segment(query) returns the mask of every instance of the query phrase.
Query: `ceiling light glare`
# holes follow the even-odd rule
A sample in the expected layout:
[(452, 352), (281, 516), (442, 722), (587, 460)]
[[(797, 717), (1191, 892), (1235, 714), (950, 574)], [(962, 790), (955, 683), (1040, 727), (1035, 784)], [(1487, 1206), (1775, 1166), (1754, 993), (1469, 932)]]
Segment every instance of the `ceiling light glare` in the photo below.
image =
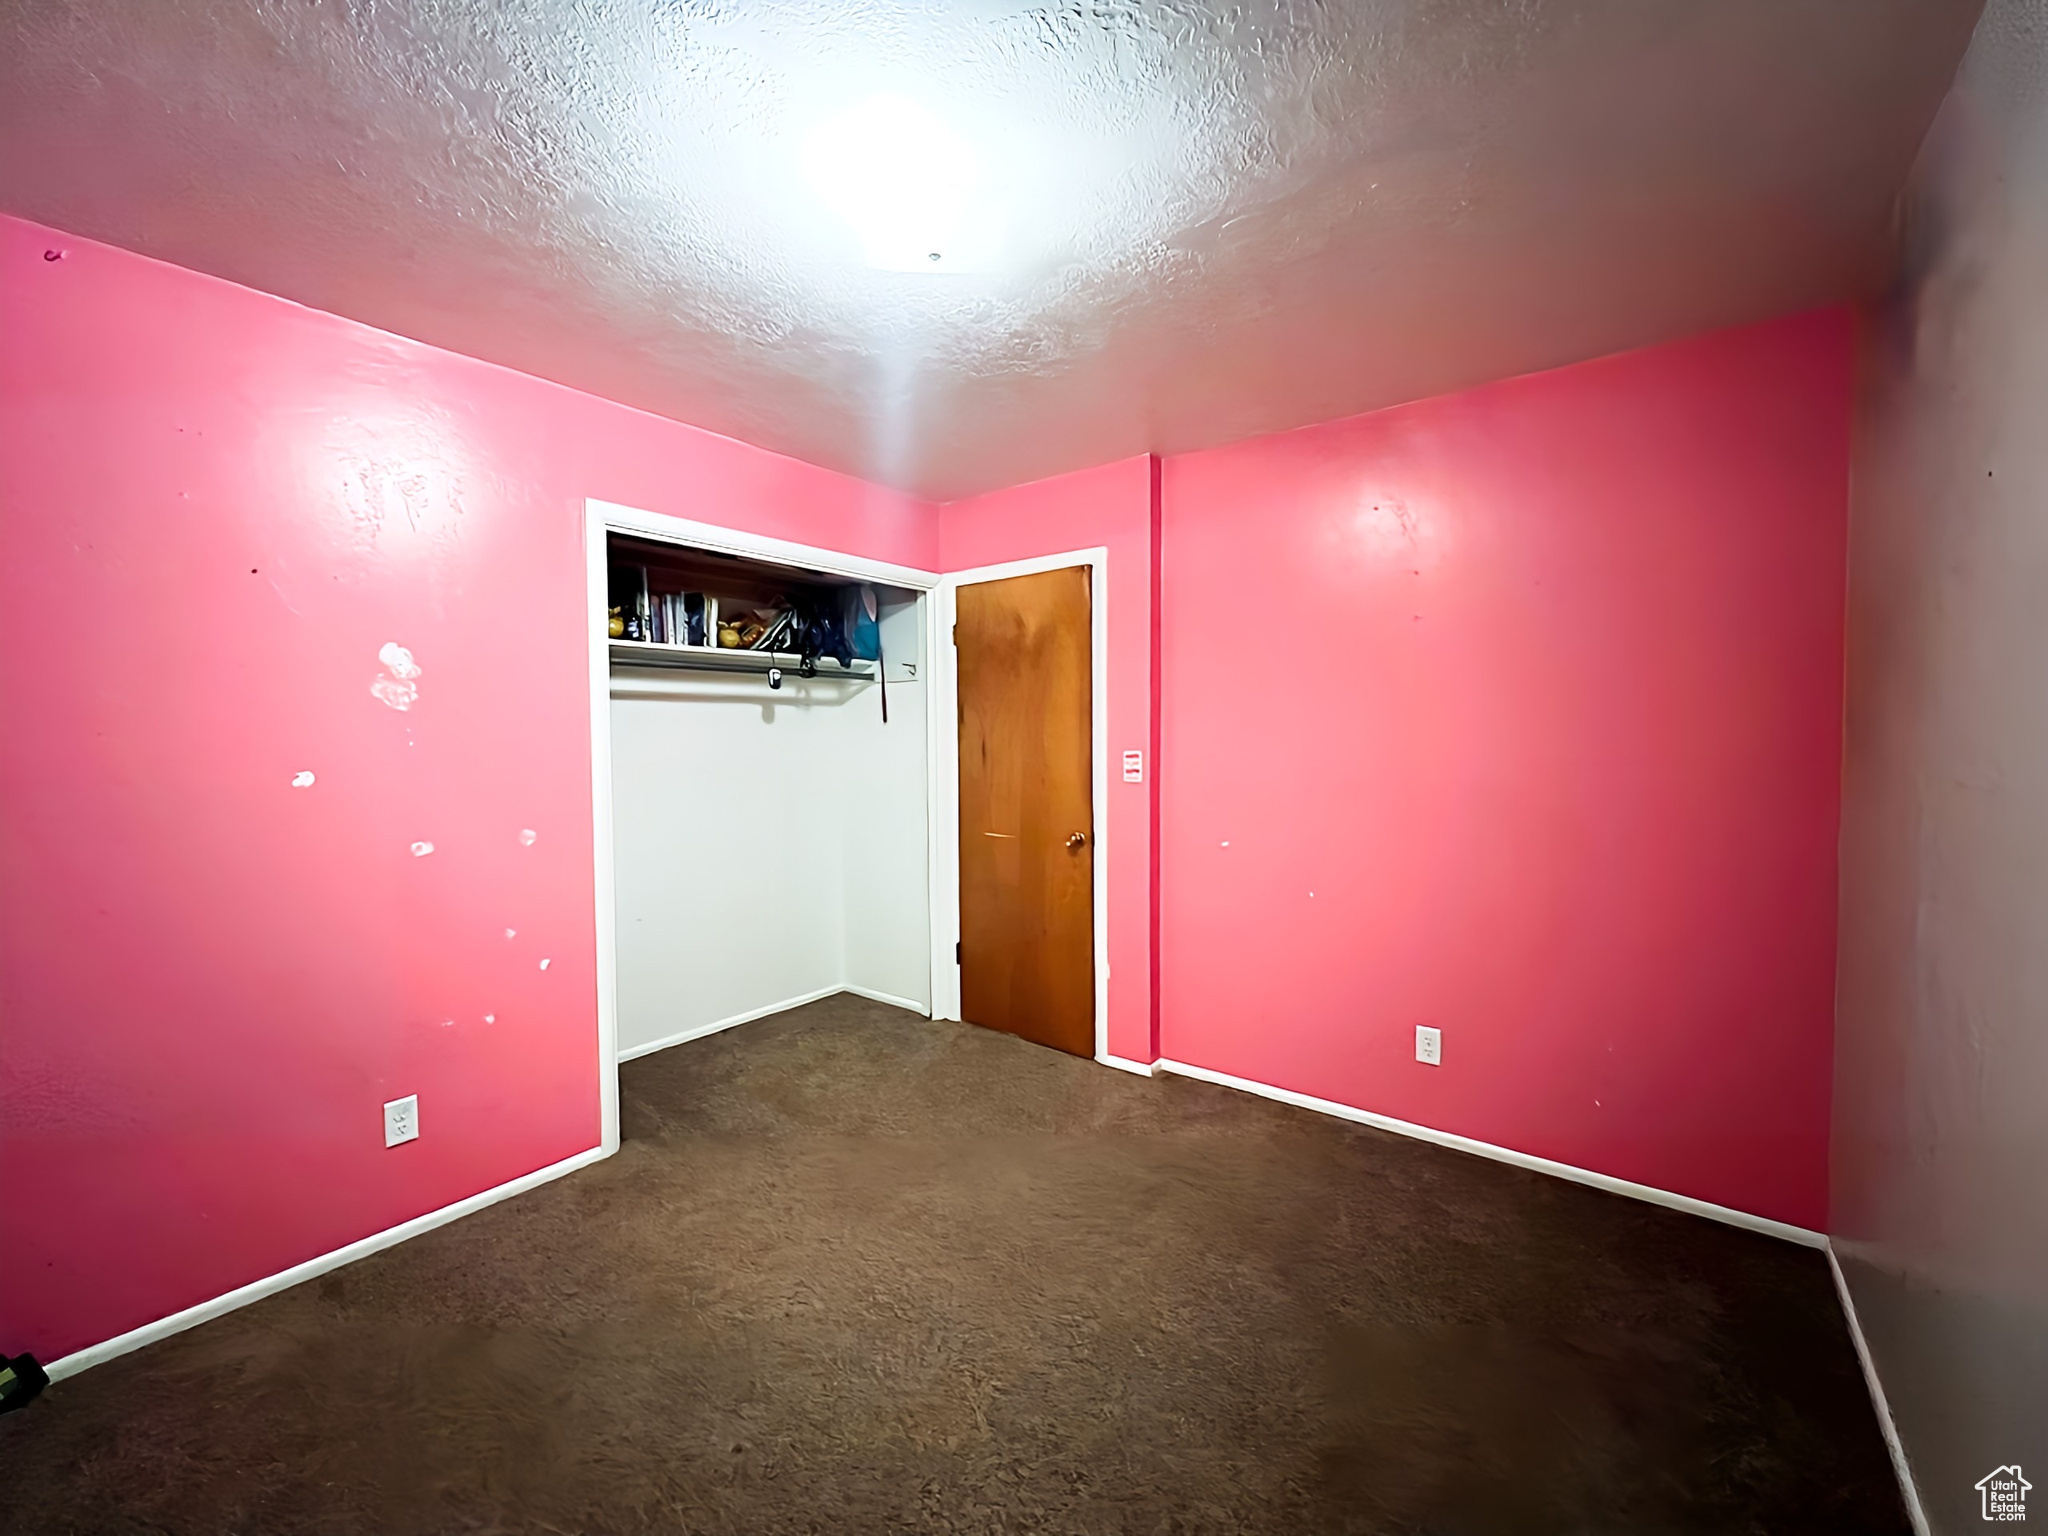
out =
[(986, 261), (992, 222), (985, 167), (973, 147), (952, 126), (914, 101), (898, 95), (873, 95), (815, 125), (801, 146), (801, 172), (817, 197), (854, 231), (870, 267), (897, 272), (972, 271)]

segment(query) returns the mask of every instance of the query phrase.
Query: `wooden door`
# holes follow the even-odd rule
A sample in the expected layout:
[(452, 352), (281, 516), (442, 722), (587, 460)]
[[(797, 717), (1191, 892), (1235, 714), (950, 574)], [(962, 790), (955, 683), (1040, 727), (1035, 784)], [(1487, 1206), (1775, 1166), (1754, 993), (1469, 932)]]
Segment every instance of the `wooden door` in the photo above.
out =
[(961, 585), (957, 590), (955, 639), (958, 652), (962, 1015), (965, 1020), (1079, 1055), (1094, 1055), (1092, 694), (1089, 568), (1069, 567), (1029, 576)]

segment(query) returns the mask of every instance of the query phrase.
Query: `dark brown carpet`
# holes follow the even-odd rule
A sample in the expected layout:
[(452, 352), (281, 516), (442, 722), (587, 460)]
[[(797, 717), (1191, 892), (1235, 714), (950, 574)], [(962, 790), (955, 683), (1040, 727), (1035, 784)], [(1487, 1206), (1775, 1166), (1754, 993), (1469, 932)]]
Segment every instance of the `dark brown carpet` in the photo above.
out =
[(1186, 1079), (1146, 1081), (985, 1032), (841, 997), (629, 1064), (623, 1071), (625, 1147), (615, 1159), (67, 1382), (0, 1426), (0, 1520), (14, 1531), (230, 1533), (1136, 1532), (1587, 1533), (1904, 1532), (1905, 1520), (1821, 1254)]

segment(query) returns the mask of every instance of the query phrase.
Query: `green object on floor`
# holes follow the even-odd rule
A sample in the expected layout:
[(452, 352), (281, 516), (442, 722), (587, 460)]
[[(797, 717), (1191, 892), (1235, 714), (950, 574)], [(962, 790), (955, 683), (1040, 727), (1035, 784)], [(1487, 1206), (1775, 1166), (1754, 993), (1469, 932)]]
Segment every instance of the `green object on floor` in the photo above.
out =
[(14, 1412), (24, 1407), (41, 1393), (48, 1384), (48, 1377), (33, 1355), (25, 1353), (14, 1357), (0, 1356), (0, 1414)]

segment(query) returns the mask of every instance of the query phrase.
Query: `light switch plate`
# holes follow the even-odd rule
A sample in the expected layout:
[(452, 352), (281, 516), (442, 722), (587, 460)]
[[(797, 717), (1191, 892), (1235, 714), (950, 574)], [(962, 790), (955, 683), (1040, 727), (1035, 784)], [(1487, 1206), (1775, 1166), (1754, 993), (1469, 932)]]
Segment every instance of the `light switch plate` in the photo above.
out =
[(385, 1136), (385, 1143), (388, 1148), (417, 1139), (419, 1135), (419, 1115), (417, 1094), (386, 1102), (383, 1107)]

